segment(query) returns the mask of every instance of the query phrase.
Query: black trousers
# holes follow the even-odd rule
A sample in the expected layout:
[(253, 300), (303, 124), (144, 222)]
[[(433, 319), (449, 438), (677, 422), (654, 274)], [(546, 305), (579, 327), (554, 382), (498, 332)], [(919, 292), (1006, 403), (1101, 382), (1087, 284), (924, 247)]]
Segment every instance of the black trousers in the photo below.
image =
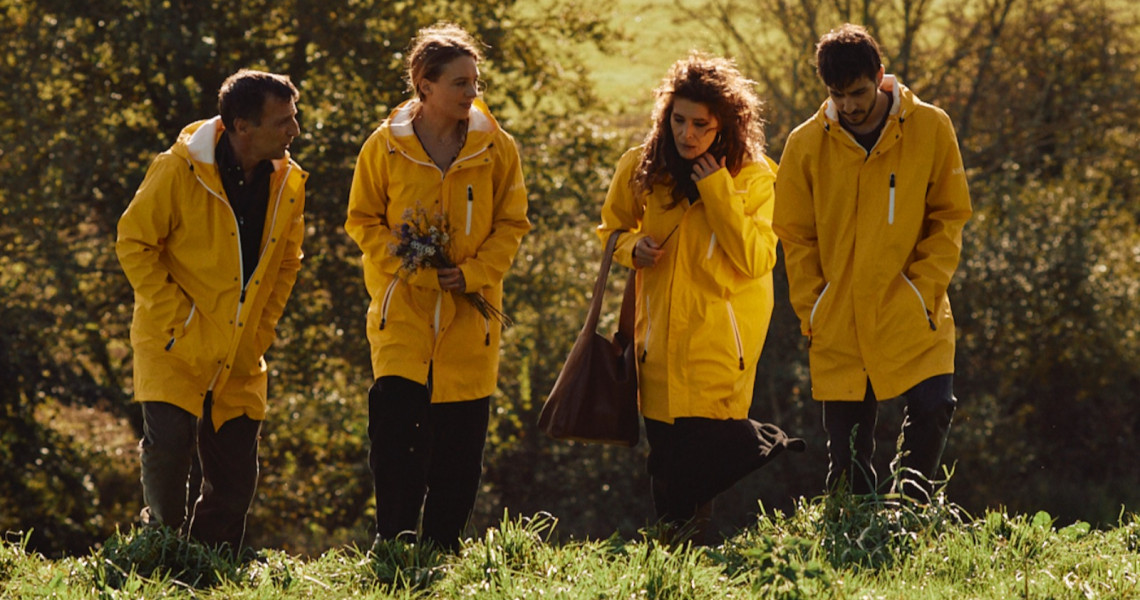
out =
[(749, 419), (722, 420), (696, 417), (675, 419), (673, 424), (645, 418), (646, 433), (650, 448), (647, 466), (651, 479), (653, 498), (658, 520), (676, 524), (685, 523), (694, 517), (698, 510), (746, 475), (766, 464), (785, 449), (803, 451), (805, 446), (803, 440), (788, 437), (779, 427)]
[[(928, 500), (932, 491), (929, 481), (936, 479), (957, 400), (953, 394), (953, 374), (943, 374), (926, 379), (903, 394), (905, 403), (900, 454), (895, 459), (901, 467), (902, 481), (895, 480), (893, 491), (900, 491), (916, 499)], [(824, 427), (827, 433), (830, 465), (827, 480), (828, 489), (834, 489), (842, 479), (846, 481), (852, 493), (867, 494), (878, 488), (878, 480), (872, 461), (875, 450), (874, 434), (877, 420), (878, 401), (869, 382), (863, 401), (826, 401), (822, 403)]]
[(446, 549), (456, 549), (474, 507), (482, 471), (482, 461), (489, 416), (489, 397), (468, 401), (432, 404), (428, 387), (400, 377), (388, 376), (377, 379), (369, 391), (369, 465), (373, 475), (376, 501), (376, 530), (379, 537), (387, 539), (416, 535)]
[[(258, 450), (261, 421), (242, 416), (228, 421), (215, 431), (211, 421), (212, 395), (207, 394), (201, 419), (175, 405), (162, 402), (143, 402), (144, 435), (140, 443), (141, 480), (144, 496), (143, 523), (150, 525), (163, 525), (189, 532), (190, 536), (203, 543), (216, 546), (228, 544), (235, 553), (240, 547), (245, 534), (247, 515), (255, 495), (259, 471)], [(195, 490), (190, 483), (199, 479), (191, 473), (196, 451), (200, 467), (200, 486)]]

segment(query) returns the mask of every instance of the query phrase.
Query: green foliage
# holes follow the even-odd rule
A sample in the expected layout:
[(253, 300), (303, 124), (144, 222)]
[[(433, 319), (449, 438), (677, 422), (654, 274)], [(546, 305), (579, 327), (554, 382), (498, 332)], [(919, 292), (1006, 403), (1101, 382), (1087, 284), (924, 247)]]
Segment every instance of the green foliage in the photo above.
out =
[[(728, 535), (748, 523), (758, 498), (794, 517), (762, 517), (763, 527), (717, 557), (613, 539), (636, 536), (652, 514), (642, 445), (634, 450), (552, 442), (534, 428), (539, 409), (582, 322), (600, 251), (594, 229), (616, 158), (643, 135), (648, 115), (607, 112), (629, 102), (597, 96), (579, 49), (619, 56), (642, 41), (643, 20), (619, 37), (611, 20), (624, 20), (638, 0), (613, 3), (489, 1), (199, 2), (0, 0), (0, 213), (0, 531), (29, 531), (21, 547), (54, 555), (84, 553), (133, 520), (140, 503), (134, 447), (141, 422), (133, 405), (128, 332), (133, 298), (114, 256), (115, 225), (152, 159), (192, 120), (213, 116), (217, 84), (240, 66), (289, 72), (301, 90), (302, 132), (294, 154), (310, 172), (304, 264), (270, 356), (271, 410), (263, 431), (261, 483), (250, 521), (250, 543), (321, 557), (309, 565), (273, 551), (216, 582), (234, 597), (257, 597), (248, 580), (298, 598), (344, 584), (365, 595), (413, 597), (442, 588), (463, 596), (493, 584), (520, 591), (553, 580), (564, 597), (713, 589), (721, 576), (754, 595), (792, 598), (850, 594), (864, 573), (910, 566), (903, 556), (956, 537), (938, 527), (963, 527), (947, 503), (938, 520), (907, 503), (802, 504), (822, 487), (826, 449), (807, 373), (806, 348), (788, 304), (782, 263), (776, 269), (777, 304), (759, 372), (752, 415), (808, 439), (806, 455), (773, 463), (719, 498), (717, 528)], [(1138, 448), (1140, 369), (1140, 170), (1134, 150), (1140, 143), (1140, 26), (1121, 0), (970, 0), (966, 2), (883, 2), (680, 0), (682, 25), (737, 59), (768, 103), (769, 147), (777, 157), (789, 130), (817, 109), (825, 94), (808, 59), (819, 34), (844, 19), (867, 23), (884, 44), (887, 66), (923, 98), (947, 109), (958, 128), (976, 209), (951, 294), (960, 333), (955, 387), (961, 402), (945, 458), (963, 474), (947, 488), (959, 504), (1010, 530), (984, 543), (1005, 553), (1015, 532), (1023, 561), (1031, 535), (1085, 545), (1125, 507), (1140, 503)], [(470, 588), (446, 587), (460, 565), (409, 553), (380, 561), (326, 549), (370, 542), (372, 490), (366, 463), (366, 391), (372, 379), (363, 327), (367, 302), (357, 249), (341, 230), (355, 156), (365, 138), (406, 94), (401, 53), (414, 30), (443, 17), (458, 21), (487, 42), (488, 103), (521, 146), (533, 224), (506, 282), (506, 310), (519, 323), (506, 333), (474, 534), (498, 523), (503, 513), (559, 516), (558, 532), (505, 522), (482, 550), (497, 579), (471, 573)], [(50, 564), (6, 548), (0, 575), (13, 568), (45, 590), (60, 590), (88, 569), (42, 578)], [(1054, 532), (985, 511), (997, 504), (1091, 523)], [(931, 559), (930, 572), (963, 577), (974, 595), (986, 597), (992, 578), (947, 553), (956, 571)], [(121, 588), (100, 591), (110, 597), (175, 595), (160, 584), (127, 570)], [(543, 560), (560, 570), (538, 576), (531, 558), (497, 545), (514, 539), (523, 547), (538, 533)], [(1104, 536), (1136, 552), (1140, 535), (1134, 519)], [(899, 416), (885, 404), (879, 448), (894, 448)], [(1132, 566), (1101, 574), (1115, 589), (1123, 590)], [(606, 300), (614, 309), (625, 273), (617, 268)], [(918, 597), (905, 583), (890, 583), (886, 595)], [(1008, 563), (1028, 574), (1016, 583), (1045, 586), (1043, 576)], [(565, 553), (547, 544), (552, 540), (584, 540)], [(622, 575), (633, 559), (650, 577)], [(1063, 598), (1081, 586), (1039, 590)], [(997, 586), (1009, 595), (1024, 595), (1024, 587)], [(790, 537), (772, 532), (795, 526), (805, 528)], [(614, 581), (578, 592), (580, 582)], [(395, 565), (388, 581), (377, 565)]]
[(423, 545), (396, 540), (377, 540), (369, 551), (366, 562), (369, 576), (391, 590), (410, 590), (415, 591), (428, 589), (445, 575), (444, 553), (428, 544)]
[(168, 528), (143, 528), (114, 536), (109, 539), (93, 561), (91, 574), (94, 585), (100, 588), (122, 589), (137, 577), (145, 579), (169, 580), (171, 584), (193, 588), (207, 588), (215, 586), (222, 580), (236, 578), (239, 565), (225, 552), (220, 553), (179, 536), (177, 532)]
[[(237, 561), (156, 530), (131, 532), (108, 539), (105, 550), (53, 562), (26, 550), (26, 539), (0, 541), (0, 598), (258, 598), (268, 600), (287, 598), (509, 598), (552, 597), (572, 599), (617, 598), (697, 599), (744, 598), (790, 599), (869, 597), (945, 598), (1130, 598), (1140, 591), (1140, 562), (1136, 549), (1140, 518), (1124, 514), (1114, 529), (1100, 530), (1078, 523), (1058, 529), (1051, 514), (1011, 515), (1003, 510), (989, 511), (977, 519), (950, 515), (937, 505), (908, 507), (919, 523), (904, 546), (891, 536), (862, 540), (863, 555), (838, 556), (832, 549), (851, 543), (849, 533), (876, 521), (895, 521), (900, 506), (846, 498), (843, 512), (834, 512), (831, 499), (804, 501), (792, 516), (766, 514), (741, 534), (714, 548), (665, 544), (652, 537), (554, 543), (552, 534), (558, 523), (547, 515), (502, 519), (482, 540), (467, 541), (456, 555), (399, 542), (386, 542), (364, 554), (354, 548), (334, 549), (307, 561), (276, 551), (261, 552)], [(895, 555), (890, 561), (866, 561), (866, 556)]]

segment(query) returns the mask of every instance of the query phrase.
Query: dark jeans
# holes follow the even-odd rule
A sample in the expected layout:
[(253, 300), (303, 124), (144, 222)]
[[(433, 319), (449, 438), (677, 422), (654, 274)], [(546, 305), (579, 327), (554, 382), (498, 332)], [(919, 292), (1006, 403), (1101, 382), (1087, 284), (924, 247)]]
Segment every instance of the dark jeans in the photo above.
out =
[(376, 531), (380, 538), (388, 539), (420, 533), (421, 537), (447, 549), (455, 549), (473, 510), (481, 477), (483, 452), (489, 417), (489, 397), (468, 401), (432, 404), (428, 387), (400, 377), (388, 376), (377, 379), (369, 393), (369, 465), (373, 475), (376, 501)]
[(647, 469), (651, 477), (655, 509), (659, 520), (676, 524), (685, 523), (702, 511), (711, 516), (711, 507), (705, 505), (745, 476), (764, 465), (785, 449), (800, 451), (804, 450), (804, 442), (797, 438), (790, 438), (777, 426), (748, 419), (723, 420), (694, 417), (675, 419), (673, 424), (645, 418), (646, 433), (650, 448)]
[[(261, 422), (244, 416), (227, 421), (215, 432), (210, 419), (212, 396), (207, 394), (202, 419), (174, 405), (162, 402), (143, 402), (144, 435), (139, 445), (144, 498), (143, 521), (149, 525), (163, 525), (189, 532), (190, 536), (203, 543), (216, 546), (227, 544), (236, 552), (244, 539), (247, 514), (255, 496), (258, 474), (258, 447)], [(198, 490), (190, 489), (195, 451), (200, 465), (201, 486)]]
[[(928, 500), (932, 491), (929, 481), (938, 478), (938, 469), (957, 402), (953, 394), (953, 374), (943, 374), (926, 379), (903, 394), (905, 402), (901, 450), (896, 460), (901, 467), (902, 482), (894, 481), (894, 489), (917, 499)], [(846, 481), (852, 493), (867, 494), (878, 488), (877, 474), (872, 464), (875, 447), (874, 433), (877, 420), (878, 401), (869, 382), (863, 401), (826, 401), (822, 403), (824, 427), (827, 433), (830, 464), (827, 480), (828, 489), (834, 489), (842, 479)]]

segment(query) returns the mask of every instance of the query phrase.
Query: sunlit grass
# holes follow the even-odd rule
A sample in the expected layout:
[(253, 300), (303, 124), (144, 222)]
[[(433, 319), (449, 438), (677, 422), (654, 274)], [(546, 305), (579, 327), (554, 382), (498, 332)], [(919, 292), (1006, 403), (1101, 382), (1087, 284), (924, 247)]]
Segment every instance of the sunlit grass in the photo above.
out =
[(26, 551), (26, 538), (8, 536), (0, 546), (0, 598), (407, 598), (680, 598), (703, 599), (740, 598), (1132, 598), (1140, 596), (1140, 518), (1123, 513), (1116, 528), (1098, 531), (1081, 522), (1058, 528), (1049, 514), (1012, 515), (998, 509), (973, 518), (939, 494), (927, 505), (897, 496), (837, 496), (800, 501), (793, 515), (762, 513), (756, 524), (713, 548), (662, 540), (657, 531), (645, 531), (635, 539), (553, 541), (557, 522), (553, 516), (507, 517), (479, 539), (468, 540), (456, 554), (402, 542), (384, 542), (367, 551), (353, 547), (333, 549), (310, 561), (274, 550), (246, 551), (236, 558), (186, 541), (165, 530), (132, 530), (112, 537), (101, 549), (84, 556), (52, 561)]

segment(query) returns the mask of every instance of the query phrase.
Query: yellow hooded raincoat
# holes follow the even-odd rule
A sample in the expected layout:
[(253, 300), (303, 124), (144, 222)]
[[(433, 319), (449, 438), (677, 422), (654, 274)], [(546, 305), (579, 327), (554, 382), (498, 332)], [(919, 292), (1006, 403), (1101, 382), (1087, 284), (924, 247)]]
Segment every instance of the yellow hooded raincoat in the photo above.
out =
[(212, 420), (215, 428), (240, 415), (263, 421), (267, 408), (267, 370), (263, 355), (276, 338), (275, 328), (295, 282), (301, 264), (306, 173), (288, 157), (275, 161), (258, 266), (244, 289), (242, 257), (237, 221), (226, 196), (214, 159), (214, 150), (224, 130), (220, 117), (186, 126), (172, 148), (156, 158), (119, 222), (116, 249), (121, 265), (136, 293), (131, 336), (134, 352), (134, 384), (136, 401), (166, 401), (201, 417), (205, 394), (213, 391)]
[(679, 417), (746, 419), (751, 402), (758, 359), (766, 337), (773, 306), (772, 270), (776, 260), (776, 237), (772, 229), (774, 162), (747, 163), (734, 178), (723, 168), (698, 181), (699, 201), (691, 205), (687, 200), (667, 210), (672, 201), (669, 187), (656, 186), (650, 195), (635, 194), (630, 185), (642, 148), (629, 149), (619, 162), (604, 205), (598, 234), (604, 242), (615, 229), (629, 231), (619, 237), (614, 260), (631, 268), (633, 247), (642, 237), (651, 236), (660, 244), (665, 239), (664, 253), (656, 266), (639, 270), (635, 340), (638, 359), (641, 408), (644, 417), (668, 423)]
[(831, 100), (826, 101), (816, 115), (792, 132), (785, 147), (776, 189), (775, 227), (784, 247), (792, 305), (810, 342), (810, 369), (815, 400), (863, 400), (869, 378), (878, 400), (895, 398), (928, 377), (954, 372), (955, 329), (947, 290), (960, 258), (962, 230), (972, 211), (963, 165), (952, 123), (944, 111), (921, 101), (889, 74), (880, 87), (894, 97), (891, 110), (877, 144), (869, 154), (841, 125)]
[(405, 211), (421, 208), (433, 215), (445, 214), (450, 236), (449, 255), (463, 272), (468, 292), (477, 292), (501, 310), (503, 279), (530, 225), (527, 216), (527, 197), (517, 149), (513, 138), (501, 128), (480, 99), (471, 106), (466, 142), (453, 163), (444, 174), (428, 156), (417, 139), (411, 122), (415, 99), (401, 104), (364, 144), (356, 164), (345, 229), (362, 250), (365, 281), (372, 299), (366, 317), (374, 377), (399, 376), (425, 385), (431, 369), (432, 402), (464, 401), (490, 396), (497, 385), (501, 323), (485, 318), (461, 296), (441, 291), (435, 269), (424, 269), (406, 277), (398, 273), (401, 261), (389, 249), (397, 241), (393, 233), (404, 221)]

